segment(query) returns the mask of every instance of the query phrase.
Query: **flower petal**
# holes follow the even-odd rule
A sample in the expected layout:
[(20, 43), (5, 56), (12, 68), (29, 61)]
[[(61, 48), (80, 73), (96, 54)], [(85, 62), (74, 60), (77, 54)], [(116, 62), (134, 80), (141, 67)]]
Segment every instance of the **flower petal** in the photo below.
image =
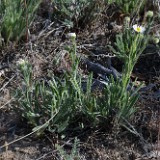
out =
[(138, 27), (136, 23), (134, 26), (133, 24), (133, 28), (136, 32), (137, 31), (137, 27)]
[(142, 33), (146, 30), (144, 26), (143, 28), (141, 25), (141, 28), (140, 33)]

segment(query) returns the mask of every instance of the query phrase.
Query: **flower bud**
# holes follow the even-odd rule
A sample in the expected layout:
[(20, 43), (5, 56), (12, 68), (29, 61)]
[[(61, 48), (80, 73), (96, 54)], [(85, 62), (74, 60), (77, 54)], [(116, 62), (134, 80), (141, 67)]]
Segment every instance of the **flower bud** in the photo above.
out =
[(17, 63), (19, 65), (24, 65), (29, 62), (23, 59), (19, 59)]
[(130, 16), (129, 18), (128, 16), (124, 18), (124, 26), (125, 28), (129, 28), (130, 22)]
[(19, 59), (17, 63), (17, 66), (22, 70), (27, 70), (29, 65), (30, 65), (28, 61), (23, 59)]
[(160, 41), (160, 39), (157, 37), (152, 37), (150, 41), (155, 44), (158, 44)]
[(65, 36), (70, 39), (75, 39), (76, 38), (76, 34), (74, 33), (69, 33)]
[(145, 17), (152, 18), (154, 14), (153, 11), (147, 11), (146, 15), (147, 16)]
[(130, 23), (130, 17), (125, 17), (125, 21), (126, 23)]

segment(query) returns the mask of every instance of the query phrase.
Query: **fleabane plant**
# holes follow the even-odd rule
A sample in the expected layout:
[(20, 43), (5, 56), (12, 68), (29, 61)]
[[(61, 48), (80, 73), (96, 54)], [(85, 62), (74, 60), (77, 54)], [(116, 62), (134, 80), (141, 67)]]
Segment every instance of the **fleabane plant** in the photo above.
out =
[(115, 2), (120, 9), (124, 14), (134, 15), (137, 11), (138, 10), (139, 10), (144, 7), (145, 1), (145, 0), (138, 1), (136, 0), (108, 0), (108, 2), (109, 4)]
[[(22, 79), (22, 84), (16, 91), (16, 101), (18, 108), (17, 108), (22, 115), (29, 123), (33, 127), (33, 131), (38, 131), (40, 135), (45, 130), (52, 132), (56, 131), (60, 133), (64, 131), (70, 124), (74, 124), (78, 121), (77, 118), (80, 114), (89, 121), (93, 123), (95, 119), (96, 106), (97, 104), (95, 98), (91, 96), (91, 92), (92, 76), (89, 77), (86, 83), (87, 89), (86, 93), (82, 88), (82, 76), (78, 72), (79, 59), (77, 55), (76, 48), (76, 33), (69, 33), (68, 37), (72, 44), (68, 48), (68, 52), (70, 56), (71, 61), (72, 69), (69, 73), (65, 73), (63, 79), (59, 79), (59, 78), (51, 75), (51, 80), (45, 81), (40, 81), (33, 79), (32, 72), (32, 66), (27, 60), (21, 59), (17, 63)], [(77, 122), (80, 124), (82, 122)]]
[(100, 13), (103, 11), (105, 2), (104, 0), (77, 0), (79, 1), (73, 0), (54, 0), (53, 2), (57, 9), (55, 12), (54, 16), (56, 15), (63, 23), (65, 25), (70, 28), (70, 27), (77, 28), (84, 28), (92, 23), (98, 18)]
[(134, 85), (130, 83), (130, 77), (132, 73), (134, 67), (140, 56), (146, 47), (148, 42), (148, 36), (146, 33), (149, 29), (148, 27), (147, 29), (143, 26), (135, 24), (132, 26), (129, 25), (129, 21), (127, 21), (128, 23), (124, 28), (123, 32), (117, 35), (114, 48), (110, 46), (111, 49), (118, 58), (123, 62), (122, 77), (116, 80), (112, 80), (111, 82), (112, 82), (107, 88), (106, 93), (109, 105), (111, 108), (115, 108), (112, 110), (116, 110), (116, 114), (117, 116), (115, 120), (119, 123), (122, 120), (124, 122), (123, 120), (130, 117), (136, 110), (135, 108), (135, 104), (137, 101), (139, 96), (138, 91), (141, 88), (134, 89)]
[(122, 76), (123, 82), (126, 88), (128, 84), (131, 74), (136, 63), (138, 59), (146, 47), (148, 42), (148, 36), (149, 35), (145, 34), (146, 28), (140, 25), (139, 25), (136, 24), (131, 27), (127, 29), (126, 27), (123, 32), (117, 35), (115, 44), (115, 48), (111, 47), (113, 52), (115, 53), (117, 57), (123, 61), (124, 63), (122, 74)]
[(7, 45), (9, 41), (11, 41), (18, 42), (21, 37), (23, 36), (26, 31), (31, 23), (34, 17), (34, 14), (36, 10), (39, 6), (42, 0), (33, 0), (35, 1), (29, 0), (23, 0), (25, 1), (19, 0), (0, 0), (0, 15), (1, 19), (0, 26), (0, 31), (1, 35)]

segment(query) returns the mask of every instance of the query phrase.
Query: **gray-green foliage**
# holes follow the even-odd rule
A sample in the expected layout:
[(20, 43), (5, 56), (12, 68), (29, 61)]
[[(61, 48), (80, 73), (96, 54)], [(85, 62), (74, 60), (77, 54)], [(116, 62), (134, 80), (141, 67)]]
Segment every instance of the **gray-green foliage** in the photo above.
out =
[(55, 17), (62, 21), (64, 25), (68, 26), (69, 27), (85, 27), (94, 21), (98, 17), (100, 13), (103, 9), (103, 7), (104, 1), (98, 0), (61, 0), (55, 0), (53, 1), (57, 9)]
[(132, 33), (132, 31), (127, 28), (124, 32), (118, 35), (115, 44), (115, 48), (110, 47), (113, 51), (124, 63), (121, 79), (120, 77), (116, 79), (111, 78), (108, 84), (100, 94), (96, 91), (93, 93), (91, 89), (93, 76), (91, 74), (86, 82), (86, 91), (82, 88), (83, 80), (82, 75), (78, 71), (79, 59), (76, 53), (76, 43), (75, 38), (71, 38), (72, 45), (68, 47), (68, 51), (70, 55), (72, 67), (72, 71), (65, 74), (63, 79), (54, 76), (47, 83), (38, 81), (32, 80), (32, 66), (26, 61), (20, 61), (19, 68), (22, 74), (24, 80), (22, 88), (17, 89), (17, 100), (19, 108), (22, 114), (32, 125), (34, 129), (41, 128), (42, 125), (46, 123), (46, 125), (40, 131), (42, 132), (46, 129), (52, 132), (56, 131), (61, 132), (68, 128), (72, 124), (78, 123), (78, 127), (92, 126), (97, 126), (97, 125), (105, 127), (106, 124), (104, 120), (110, 117), (115, 120), (116, 124), (130, 118), (130, 117), (135, 111), (135, 104), (138, 98), (138, 90), (133, 89), (134, 86), (129, 84), (131, 74), (134, 66), (138, 59), (140, 55), (143, 51), (147, 43), (148, 39), (143, 35), (139, 33)]
[(123, 122), (123, 119), (128, 120), (129, 120), (135, 111), (136, 111), (135, 104), (136, 103), (139, 96), (137, 91), (139, 90), (131, 90), (133, 89), (132, 86), (130, 90), (128, 90), (124, 84), (121, 79), (117, 79), (116, 81), (112, 78), (111, 77), (110, 82), (106, 87), (103, 94), (103, 100), (101, 100), (101, 107), (99, 108), (103, 109), (102, 115), (105, 115), (107, 110), (108, 112), (107, 116), (112, 115), (112, 114), (116, 116), (113, 117), (114, 120), (117, 124)]
[(55, 131), (61, 132), (67, 128), (71, 124), (76, 122), (77, 117), (80, 118), (79, 116), (83, 116), (89, 121), (94, 121), (94, 115), (96, 104), (95, 97), (91, 95), (91, 90), (92, 76), (89, 77), (87, 84), (87, 93), (82, 88), (82, 77), (78, 74), (77, 70), (78, 64), (78, 58), (75, 57), (76, 51), (75, 46), (76, 48), (75, 42), (73, 48), (70, 54), (71, 54), (71, 58), (74, 63), (72, 65), (72, 72), (65, 75), (64, 79), (60, 80), (59, 78), (53, 76), (51, 80), (46, 84), (42, 82), (32, 80), (32, 67), (27, 61), (23, 61), (19, 64), (19, 68), (22, 74), (24, 80), (22, 88), (17, 89), (17, 97), (20, 111), (25, 118), (29, 121), (33, 127), (40, 127), (44, 123), (48, 121), (50, 122), (46, 124), (44, 128), (52, 132)]
[[(117, 57), (122, 60), (124, 64), (122, 74), (122, 80), (125, 86), (127, 86), (129, 82), (129, 79), (133, 70), (133, 69), (139, 58), (142, 53), (146, 47), (148, 42), (148, 35), (146, 34), (137, 33), (131, 30), (126, 28), (124, 31), (116, 36), (115, 48), (111, 47), (110, 47)], [(149, 31), (149, 28), (148, 29)]]
[(1, 20), (0, 25), (0, 32), (5, 42), (8, 43), (11, 39), (11, 41), (15, 41), (17, 42), (25, 32), (27, 28), (31, 23), (34, 17), (34, 13), (38, 7), (41, 1), (42, 0), (28, 0), (24, 1), (20, 0), (0, 0), (0, 16)]
[(78, 146), (78, 142), (79, 144), (77, 137), (75, 140), (72, 148), (70, 152), (69, 150), (70, 153), (69, 153), (62, 147), (58, 145), (56, 145), (56, 147), (58, 151), (58, 155), (59, 159), (68, 160), (80, 160), (81, 159), (79, 153)]
[(109, 3), (111, 3), (115, 2), (119, 8), (120, 8), (123, 13), (131, 15), (135, 16), (133, 15), (136, 13), (142, 8), (140, 7), (144, 7), (144, 5), (146, 1), (147, 0), (136, 1), (138, 0), (108, 0)]
[[(125, 118), (129, 118), (130, 115), (135, 112), (134, 105), (138, 98), (138, 93), (139, 87), (136, 89), (132, 90), (132, 87), (130, 83), (130, 79), (133, 69), (139, 58), (142, 53), (146, 47), (148, 43), (148, 35), (150, 27), (146, 28), (145, 33), (137, 33), (128, 26), (129, 27), (124, 28), (124, 31), (116, 36), (116, 39), (114, 49), (111, 45), (110, 47), (111, 49), (114, 53), (124, 64), (122, 71), (122, 78), (116, 82), (112, 80), (112, 85), (109, 85), (106, 90), (108, 94), (106, 99), (108, 99), (107, 103), (109, 103), (108, 105), (112, 107), (114, 106), (115, 109), (118, 108), (117, 115), (118, 120), (122, 120)], [(112, 93), (109, 92), (112, 91)]]
[[(51, 123), (46, 126), (46, 128), (50, 131), (56, 131), (60, 132), (64, 130), (69, 124), (73, 123), (78, 115), (86, 115), (88, 118), (88, 120), (91, 120), (94, 115), (88, 113), (88, 111), (92, 111), (96, 105), (94, 99), (94, 98), (89, 95), (85, 94), (81, 87), (81, 78), (79, 78), (75, 79), (74, 77), (70, 76), (66, 76), (63, 81), (53, 77), (53, 79), (49, 81), (47, 85), (43, 82), (32, 82), (29, 86), (25, 85), (22, 89), (17, 90), (17, 98), (20, 97), (19, 102), (20, 110), (23, 116), (24, 117), (35, 127), (41, 125), (45, 122), (52, 117)], [(90, 92), (89, 87), (88, 88), (88, 92)]]
[[(29, 79), (24, 76), (31, 76), (30, 64), (25, 63), (27, 64), (26, 71), (28, 66), (28, 74), (23, 74), (27, 72), (22, 71), (24, 78), (24, 83), (21, 88), (17, 90), (18, 109), (22, 114), (34, 128), (34, 130), (46, 123), (46, 125), (38, 132), (41, 133), (46, 129), (52, 132), (56, 131), (61, 132), (68, 128), (72, 124), (78, 123), (79, 125), (76, 127), (86, 127), (89, 122), (89, 126), (97, 126), (97, 125), (105, 127), (104, 120), (113, 115), (115, 119), (119, 122), (124, 118), (128, 120), (135, 111), (134, 105), (138, 97), (137, 93), (128, 91), (124, 85), (121, 80), (117, 80), (111, 79), (111, 83), (108, 84), (100, 97), (97, 92), (93, 93), (91, 91), (92, 79), (92, 75), (88, 77), (86, 92), (82, 89), (82, 77), (74, 72), (70, 74), (66, 74), (65, 78), (62, 81), (58, 78), (54, 77), (46, 84), (43, 82), (36, 81)], [(50, 121), (47, 123), (45, 122)]]

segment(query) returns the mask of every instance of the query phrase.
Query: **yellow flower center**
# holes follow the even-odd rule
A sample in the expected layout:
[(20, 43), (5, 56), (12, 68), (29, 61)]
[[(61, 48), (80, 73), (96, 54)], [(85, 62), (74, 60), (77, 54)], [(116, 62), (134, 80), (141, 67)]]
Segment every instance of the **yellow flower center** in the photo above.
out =
[(139, 27), (137, 27), (137, 32), (141, 32), (141, 28)]

